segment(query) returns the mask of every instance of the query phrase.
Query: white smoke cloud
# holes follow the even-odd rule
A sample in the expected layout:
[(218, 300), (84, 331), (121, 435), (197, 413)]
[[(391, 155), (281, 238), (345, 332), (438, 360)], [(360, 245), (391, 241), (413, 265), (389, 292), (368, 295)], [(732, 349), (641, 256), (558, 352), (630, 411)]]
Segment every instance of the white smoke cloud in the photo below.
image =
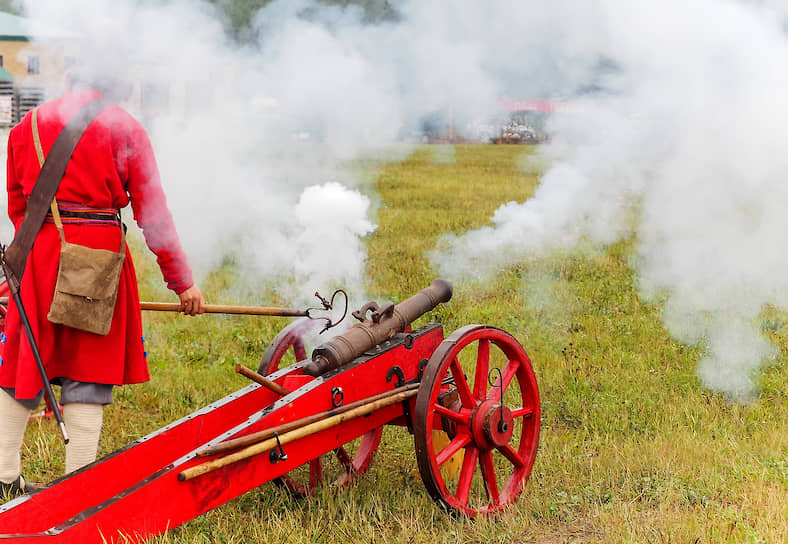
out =
[(689, 343), (705, 342), (708, 352), (697, 371), (704, 385), (744, 400), (754, 394), (753, 371), (776, 354), (776, 349), (758, 331), (757, 318), (767, 302), (786, 307), (788, 292), (788, 253), (782, 250), (788, 228), (785, 212), (788, 201), (788, 135), (788, 103), (783, 96), (788, 85), (788, 38), (785, 33), (786, 9), (783, 3), (697, 0), (693, 2), (593, 2), (593, 23), (578, 35), (587, 54), (604, 60), (611, 68), (594, 99), (579, 100), (571, 112), (555, 119), (554, 144), (543, 150), (552, 162), (533, 198), (521, 204), (507, 203), (494, 214), (493, 225), (444, 242), (450, 246), (432, 255), (445, 272), (460, 275), (469, 273), (468, 255), (493, 270), (539, 251), (575, 246), (581, 239), (602, 245), (636, 233), (637, 255), (633, 261), (642, 294), (648, 298), (666, 297), (664, 322), (675, 337)]
[[(299, 285), (312, 285), (322, 278), (317, 275), (325, 263), (333, 263), (332, 271), (336, 276), (327, 278), (336, 282), (349, 281), (354, 285), (360, 285), (362, 280), (361, 271), (355, 264), (363, 261), (366, 253), (359, 239), (375, 230), (375, 226), (364, 217), (370, 204), (368, 198), (337, 183), (333, 182), (322, 185), (309, 187), (304, 190), (295, 209), (295, 218), (300, 231), (295, 235), (293, 250), (300, 257), (293, 262), (293, 270)], [(343, 248), (343, 259), (339, 259), (335, 253), (337, 247)]]
[[(362, 189), (358, 175), (346, 167), (348, 161), (372, 155), (399, 158), (408, 153), (407, 146), (393, 146), (403, 135), (419, 127), (422, 117), (437, 112), (450, 116), (458, 126), (498, 111), (498, 98), (542, 91), (557, 74), (550, 66), (551, 52), (523, 56), (521, 51), (532, 51), (545, 27), (562, 34), (571, 46), (572, 34), (565, 21), (581, 26), (584, 9), (570, 8), (570, 1), (550, 13), (504, 2), (488, 4), (406, 0), (396, 3), (399, 20), (364, 25), (361, 9), (328, 7), (306, 0), (277, 0), (260, 10), (253, 20), (256, 40), (241, 47), (226, 36), (216, 6), (194, 0), (93, 2), (89, 0), (26, 0), (23, 4), (36, 29), (64, 28), (82, 37), (77, 55), (83, 71), (136, 80), (143, 100), (162, 95), (161, 115), (151, 115), (151, 108), (134, 112), (149, 126), (171, 209), (192, 265), (200, 271), (212, 270), (229, 250), (239, 252), (238, 260), (274, 282), (290, 285), (295, 261), (309, 261), (315, 268), (298, 276), (310, 282), (357, 281), (363, 274), (364, 256), (355, 243), (333, 249), (333, 259), (323, 262), (294, 252), (302, 234), (293, 214), (305, 188), (334, 180), (352, 190)], [(342, 233), (356, 232), (357, 241), (364, 237), (354, 227), (370, 213), (351, 205), (357, 217), (342, 216), (326, 225), (323, 239), (344, 239)], [(522, 78), (521, 70), (539, 75), (551, 72), (550, 77)], [(327, 285), (302, 286), (305, 293)], [(510, 32), (512, 20), (518, 21), (517, 32)], [(584, 70), (584, 63), (572, 61), (575, 68)], [(357, 292), (360, 285), (344, 285)], [(350, 190), (344, 196), (357, 200)]]
[[(446, 241), (434, 259), (447, 274), (498, 268), (528, 255), (582, 244), (601, 245), (636, 234), (637, 254), (633, 261), (644, 297), (666, 297), (665, 323), (675, 337), (691, 343), (706, 341), (710, 351), (699, 372), (705, 384), (743, 398), (753, 390), (747, 375), (775, 351), (759, 334), (754, 320), (765, 302), (786, 306), (786, 253), (780, 251), (785, 229), (788, 104), (783, 98), (788, 80), (787, 7), (778, 0), (556, 1), (401, 0), (393, 3), (399, 19), (364, 25), (360, 9), (322, 8), (306, 0), (274, 0), (254, 18), (256, 41), (241, 47), (227, 38), (214, 6), (193, 0), (151, 1), (26, 0), (27, 13), (37, 24), (65, 28), (84, 37), (79, 57), (87, 68), (170, 88), (169, 114), (147, 119), (170, 204), (187, 251), (196, 269), (211, 270), (229, 250), (257, 273), (283, 283), (301, 292), (328, 291), (334, 282), (360, 283), (364, 268), (363, 237), (373, 229), (364, 182), (347, 164), (357, 158), (392, 153), (392, 145), (436, 111), (450, 115), (458, 128), (499, 112), (499, 98), (569, 98), (567, 112), (552, 118), (552, 142), (537, 159), (551, 165), (534, 196), (523, 204), (505, 204), (495, 213), (492, 226)], [(333, 217), (310, 216), (320, 198), (337, 206)], [(452, 161), (450, 147), (434, 158)], [(409, 152), (399, 143), (394, 158)]]
[[(218, 12), (208, 3), (183, 0), (159, 3), (125, 0), (109, 3), (71, 0), (26, 2), (27, 15), (41, 28), (56, 25), (82, 36), (78, 56), (81, 71), (130, 79), (138, 85), (138, 99), (128, 107), (149, 127), (168, 200), (191, 264), (201, 273), (214, 269), (230, 251), (254, 279), (263, 276), (289, 296), (309, 297), (315, 291), (341, 286), (360, 293), (365, 259), (360, 242), (375, 227), (368, 222), (369, 201), (358, 192), (359, 177), (345, 163), (393, 142), (401, 125), (385, 79), (360, 53), (346, 47), (322, 24), (301, 19), (293, 3), (279, 2), (258, 16), (264, 40), (241, 47), (227, 38)], [(324, 185), (324, 205), (335, 208), (317, 230), (305, 213), (321, 211), (309, 204), (314, 188), (332, 179), (345, 189)], [(134, 106), (158, 93), (161, 112)], [(53, 94), (61, 82), (54, 82)]]

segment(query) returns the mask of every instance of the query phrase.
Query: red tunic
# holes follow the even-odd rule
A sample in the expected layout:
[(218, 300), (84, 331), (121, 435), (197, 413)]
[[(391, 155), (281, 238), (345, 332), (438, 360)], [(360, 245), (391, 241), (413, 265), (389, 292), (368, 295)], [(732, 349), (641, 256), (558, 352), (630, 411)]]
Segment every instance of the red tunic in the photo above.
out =
[[(109, 106), (102, 111), (84, 133), (69, 163), (56, 195), (58, 199), (97, 208), (123, 208), (131, 203), (135, 220), (142, 230), (148, 246), (154, 253), (168, 287), (178, 294), (193, 285), (192, 275), (181, 247), (163, 192), (151, 144), (143, 127), (119, 106)], [(60, 241), (55, 224), (44, 223), (29, 256), (21, 283), (20, 294), (30, 320), (49, 378), (64, 377), (78, 381), (120, 385), (147, 381), (149, 376), (142, 339), (141, 316), (135, 271), (128, 247), (120, 280), (117, 301), (109, 334), (102, 336), (51, 323), (46, 318), (52, 300), (57, 272)], [(26, 204), (40, 170), (33, 143), (31, 117), (29, 113), (10, 133), (8, 143), (7, 183), (9, 216), (16, 229), (20, 227)], [(11, 302), (8, 309), (0, 370), (0, 386), (15, 388), (17, 399), (33, 398), (43, 387), (15, 305)], [(99, 93), (85, 90), (70, 92), (39, 107), (37, 114), (41, 144), (46, 157), (60, 131), (78, 109)], [(120, 230), (116, 225), (64, 224), (65, 240), (90, 247), (117, 251), (120, 246)]]

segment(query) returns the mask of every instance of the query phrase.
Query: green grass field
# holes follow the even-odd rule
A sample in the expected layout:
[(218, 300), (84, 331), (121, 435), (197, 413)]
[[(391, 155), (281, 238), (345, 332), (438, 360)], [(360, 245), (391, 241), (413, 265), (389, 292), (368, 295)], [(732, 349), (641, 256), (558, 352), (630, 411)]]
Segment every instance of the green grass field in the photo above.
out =
[[(498, 517), (473, 521), (446, 516), (428, 497), (416, 468), (412, 437), (401, 427), (386, 428), (372, 468), (357, 485), (340, 492), (325, 491), (308, 500), (297, 499), (270, 483), (152, 541), (162, 543), (352, 543), (359, 542), (446, 543), (740, 543), (788, 542), (788, 315), (773, 308), (763, 309), (763, 331), (781, 348), (777, 363), (762, 371), (759, 396), (752, 404), (737, 404), (701, 387), (694, 371), (703, 347), (688, 347), (672, 340), (660, 322), (660, 307), (639, 300), (627, 261), (632, 245), (622, 241), (596, 257), (561, 253), (539, 261), (525, 260), (481, 284), (455, 284), (454, 300), (437, 310), (447, 333), (469, 323), (497, 325), (514, 335), (528, 350), (539, 382), (542, 400), (542, 435), (532, 476), (517, 505)], [(425, 146), (403, 163), (382, 166), (371, 190), (381, 205), (377, 215), (378, 229), (368, 239), (367, 291), (381, 300), (399, 301), (428, 285), (436, 275), (423, 255), (444, 232), (461, 233), (487, 224), (493, 211), (503, 202), (528, 198), (538, 183), (536, 173), (517, 168), (531, 149), (517, 146), (458, 146), (454, 162), (434, 161), (434, 148)], [(116, 389), (116, 403), (107, 409), (100, 453), (105, 454), (247, 384), (232, 371), (237, 362), (255, 368), (268, 343), (288, 320), (260, 318), (205, 316), (196, 319), (148, 314), (144, 316), (152, 378), (147, 384)], [(63, 471), (63, 451), (52, 421), (30, 424), (23, 454), (25, 473), (33, 480), (50, 481)], [(154, 264), (138, 245), (136, 251), (143, 300), (166, 297)], [(210, 276), (202, 287), (212, 302), (240, 279), (230, 265)], [(261, 293), (255, 303), (278, 304), (271, 293)]]

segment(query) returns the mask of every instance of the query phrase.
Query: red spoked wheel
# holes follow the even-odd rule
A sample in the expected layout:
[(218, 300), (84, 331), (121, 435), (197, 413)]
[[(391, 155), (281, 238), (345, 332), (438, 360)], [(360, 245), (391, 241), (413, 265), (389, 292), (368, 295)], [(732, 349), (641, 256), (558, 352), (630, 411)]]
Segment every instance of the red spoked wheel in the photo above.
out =
[[(332, 487), (345, 487), (368, 470), (375, 452), (380, 444), (383, 427), (378, 427), (352, 442), (334, 450), (332, 455), (315, 458), (307, 464), (275, 480), (297, 496), (312, 496), (322, 487), (325, 480), (333, 479)], [(260, 374), (267, 375), (277, 371), (285, 360), (293, 358), (295, 362), (307, 359), (305, 337), (316, 332), (324, 324), (320, 321), (304, 319), (295, 321), (283, 329), (273, 340), (264, 354), (258, 370)]]
[(265, 375), (271, 374), (284, 366), (282, 363), (292, 351), (293, 362), (301, 361), (307, 358), (305, 341), (304, 337), (315, 332), (320, 324), (319, 321), (304, 318), (292, 322), (277, 335), (265, 351), (258, 368), (258, 373)]
[[(516, 502), (530, 475), (537, 449), (540, 427), (540, 402), (537, 382), (528, 356), (517, 340), (501, 329), (480, 325), (470, 325), (456, 331), (442, 343), (433, 354), (425, 370), (416, 400), (414, 419), (414, 438), (419, 471), (430, 496), (446, 510), (474, 517), (499, 512)], [(441, 432), (448, 436), (447, 440), (437, 439)]]

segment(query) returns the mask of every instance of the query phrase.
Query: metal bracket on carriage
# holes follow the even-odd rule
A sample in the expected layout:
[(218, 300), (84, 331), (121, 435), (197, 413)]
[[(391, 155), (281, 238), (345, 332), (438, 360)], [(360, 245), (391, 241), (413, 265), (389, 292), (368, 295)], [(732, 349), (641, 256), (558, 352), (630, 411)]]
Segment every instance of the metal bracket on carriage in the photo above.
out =
[(371, 310), (370, 318), (372, 322), (376, 324), (380, 322), (381, 319), (392, 315), (396, 306), (392, 303), (385, 304), (381, 307), (377, 302), (371, 301), (365, 304), (362, 308), (353, 312), (352, 316), (362, 323), (367, 319), (367, 313)]
[[(307, 318), (315, 320), (320, 319), (325, 319), (327, 322), (323, 329), (318, 333), (321, 334), (343, 322), (347, 314), (349, 303), (348, 295), (345, 290), (341, 289), (335, 290), (330, 299), (323, 298), (317, 290), (314, 296), (320, 300), (322, 307), (311, 307), (306, 309), (305, 312)], [(334, 321), (328, 316), (313, 315), (312, 312), (319, 311), (330, 311), (334, 310), (334, 303), (335, 299), (338, 294), (342, 294), (345, 302), (343, 312), (341, 316), (338, 320)]]
[(279, 432), (274, 432), (273, 436), (276, 441), (276, 448), (270, 450), (269, 457), (271, 464), (275, 464), (280, 461), (285, 461), (288, 459), (288, 455), (284, 452), (279, 436)]
[[(395, 387), (399, 388), (405, 386), (409, 383), (405, 381), (404, 373), (401, 367), (397, 366), (393, 366), (388, 371), (386, 375), (386, 382), (391, 382), (396, 374), (397, 380), (395, 383)], [(403, 408), (403, 416), (405, 420), (407, 429), (410, 434), (413, 434), (413, 421), (410, 409), (409, 401), (404, 400), (402, 404)], [(420, 382), (419, 378), (416, 383)]]
[(428, 363), (428, 359), (421, 359), (418, 364), (418, 376), (408, 381), (405, 380), (403, 369), (398, 366), (394, 366), (389, 369), (386, 375), (386, 382), (391, 382), (394, 376), (396, 375), (397, 379), (394, 386), (399, 387), (406, 385), (417, 384), (421, 382), (424, 370)]

